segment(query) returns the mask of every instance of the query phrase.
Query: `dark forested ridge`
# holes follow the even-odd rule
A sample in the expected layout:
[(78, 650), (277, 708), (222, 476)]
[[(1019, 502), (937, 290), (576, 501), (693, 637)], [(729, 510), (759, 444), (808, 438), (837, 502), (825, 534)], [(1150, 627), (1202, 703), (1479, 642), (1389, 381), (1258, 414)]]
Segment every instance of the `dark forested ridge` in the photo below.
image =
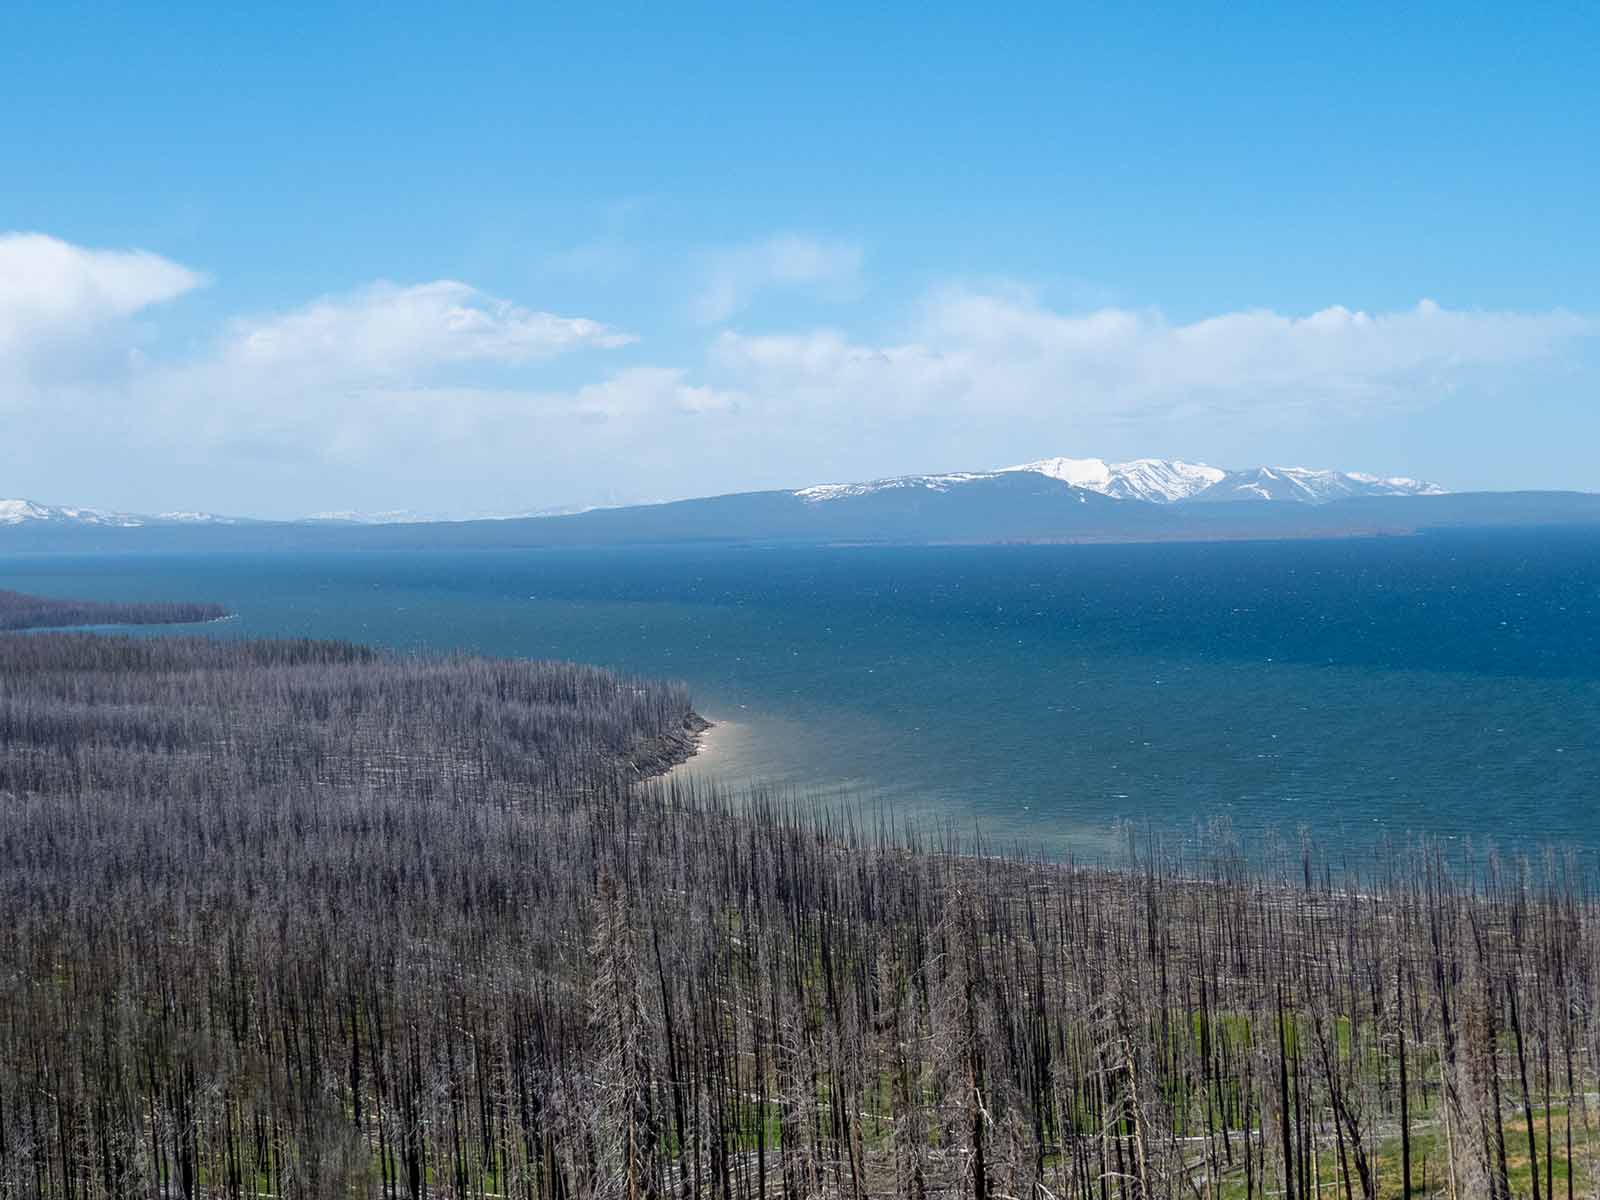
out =
[(1591, 867), (1571, 857), (1455, 867), (1419, 848), (1337, 873), (1298, 850), (1247, 871), (1222, 832), (1181, 856), (1144, 844), (1120, 872), (976, 854), (767, 794), (729, 798), (641, 775), (683, 753), (696, 725), (684, 692), (575, 667), (463, 659), (406, 661), (335, 643), (155, 641), (52, 635), (0, 639), (0, 1196), (760, 1197), (932, 1195), (1029, 1198), (1594, 1196), (1599, 915)]
[(137, 625), (191, 623), (219, 619), (229, 615), (224, 607), (207, 603), (110, 603), (41, 597), (0, 588), (0, 632), (40, 628), (98, 625)]

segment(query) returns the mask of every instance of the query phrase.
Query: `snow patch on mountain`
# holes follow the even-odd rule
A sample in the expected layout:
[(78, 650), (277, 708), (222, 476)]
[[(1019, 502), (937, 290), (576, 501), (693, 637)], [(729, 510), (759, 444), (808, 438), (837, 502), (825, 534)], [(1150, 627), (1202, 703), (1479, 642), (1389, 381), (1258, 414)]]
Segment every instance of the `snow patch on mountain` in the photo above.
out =
[(153, 520), (165, 524), (215, 524), (230, 525), (239, 523), (238, 519), (200, 511), (175, 511), (158, 514)]
[(201, 524), (231, 525), (245, 523), (238, 519), (197, 511), (168, 512), (153, 516), (149, 515), (113, 512), (78, 506), (47, 505), (21, 498), (0, 500), (0, 525), (18, 526), (39, 523), (43, 524), (122, 528), (137, 528), (156, 525)]
[(1098, 490), (1109, 484), (1112, 478), (1111, 468), (1104, 460), (1097, 458), (1076, 459), (1065, 457), (1053, 457), (1034, 462), (1000, 469), (1004, 472), (1031, 472), (1045, 475), (1075, 486)]
[(419, 523), (440, 519), (427, 514), (404, 510), (393, 510), (374, 512), (351, 510), (331, 510), (310, 514), (300, 520), (307, 523), (357, 524), (368, 525)]
[(1000, 472), (957, 472), (944, 474), (902, 476), (859, 483), (814, 485), (794, 492), (797, 497), (811, 503), (830, 501), (871, 494), (887, 490), (915, 488), (943, 492), (959, 484), (995, 477)]
[(26, 499), (0, 499), (0, 525), (18, 525), (34, 522), (122, 527), (136, 527), (146, 523), (144, 519), (127, 514), (110, 513), (88, 508), (43, 505)]
[(475, 521), (505, 521), (576, 515), (592, 511), (605, 506), (589, 505), (570, 505), (518, 511), (474, 511), (449, 513), (402, 510), (367, 511), (361, 510), (340, 510), (315, 513), (300, 519), (297, 523), (367, 525), (457, 523)]
[(1240, 500), (1281, 500), (1318, 504), (1359, 496), (1443, 495), (1447, 490), (1437, 484), (1405, 477), (1380, 477), (1368, 474), (1299, 467), (1262, 467), (1248, 470), (1228, 472), (1225, 477), (1195, 498), (1209, 502)]
[(1121, 499), (1137, 499), (1155, 503), (1173, 503), (1190, 498), (1226, 477), (1227, 472), (1211, 466), (1175, 460), (1139, 459), (1110, 465), (1099, 458), (1077, 459), (1056, 457), (1002, 469), (1008, 472), (1034, 472), (1058, 479), (1071, 485)]

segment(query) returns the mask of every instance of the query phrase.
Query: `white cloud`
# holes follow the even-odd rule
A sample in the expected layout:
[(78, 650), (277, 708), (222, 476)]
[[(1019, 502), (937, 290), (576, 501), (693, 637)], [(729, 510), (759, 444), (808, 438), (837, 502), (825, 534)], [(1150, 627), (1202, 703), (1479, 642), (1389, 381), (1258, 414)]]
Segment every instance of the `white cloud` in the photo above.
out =
[[(534, 461), (533, 446), (556, 441), (562, 428), (609, 407), (618, 419), (646, 407), (651, 391), (622, 371), (588, 397), (545, 387), (538, 368), (560, 355), (588, 348), (607, 350), (629, 345), (635, 338), (595, 320), (538, 311), (487, 295), (462, 282), (440, 281), (408, 287), (381, 282), (341, 296), (324, 297), (280, 315), (233, 320), (210, 352), (184, 363), (158, 365), (129, 379), (129, 407), (147, 418), (126, 434), (136, 444), (153, 448), (176, 439), (196, 453), (235, 458), (258, 466), (274, 463), (326, 464), (361, 471), (404, 462), (408, 471), (447, 460), (455, 467), (506, 472)], [(653, 395), (665, 402), (670, 388), (656, 380)], [(676, 387), (689, 398), (695, 390), (680, 382)], [(482, 383), (483, 370), (491, 372), (492, 386)]]
[(1564, 342), (1600, 334), (1600, 321), (1560, 311), (1530, 314), (1447, 310), (1427, 300), (1409, 310), (1375, 315), (1334, 306), (1301, 318), (1262, 310), (1230, 313), (1180, 325), (1151, 310), (1105, 309), (1081, 315), (1054, 312), (1029, 300), (960, 290), (939, 293), (927, 302), (906, 339), (886, 344), (856, 343), (834, 329), (779, 335), (718, 334), (711, 361), (756, 396), (783, 396), (814, 408), (843, 403), (937, 417), (1025, 412), (1069, 418), (1135, 412), (1304, 408), (1326, 412), (1430, 398), (1478, 372), (1546, 356)]
[(696, 319), (709, 324), (722, 322), (744, 308), (760, 292), (769, 288), (800, 288), (835, 293), (853, 285), (859, 276), (862, 257), (860, 248), (852, 243), (794, 234), (785, 234), (713, 253), (705, 265), (704, 282), (691, 307)]
[(48, 356), (58, 353), (104, 326), (199, 287), (206, 281), (200, 273), (146, 251), (115, 251), (84, 248), (38, 233), (0, 233), (0, 364), (13, 379)]
[(331, 382), (355, 379), (397, 379), (445, 366), (471, 364), (522, 365), (585, 347), (616, 348), (633, 342), (633, 337), (590, 319), (559, 316), (529, 309), (486, 295), (464, 283), (445, 280), (411, 286), (377, 283), (349, 295), (323, 298), (288, 313), (268, 318), (235, 321), (220, 355), (219, 366), (228, 371), (263, 372), (281, 378), (285, 372)]
[(620, 371), (603, 381), (582, 386), (574, 395), (571, 408), (581, 419), (635, 423), (673, 414), (698, 414), (726, 412), (739, 407), (741, 397), (736, 393), (688, 384), (682, 368), (638, 367)]
[[(966, 351), (917, 341), (879, 345), (856, 343), (837, 330), (818, 330), (800, 334), (750, 335), (724, 330), (714, 339), (709, 359), (714, 369), (752, 396), (756, 409), (770, 416), (782, 411), (791, 422), (817, 421), (839, 413), (866, 427), (881, 419), (954, 410), (981, 391), (985, 367)], [(989, 364), (995, 377), (1005, 370), (1004, 363)]]
[[(226, 320), (209, 346), (186, 356), (142, 353), (125, 319), (201, 284), (199, 274), (153, 254), (95, 251), (37, 235), (0, 236), (0, 402), (27, 431), (3, 454), (11, 485), (66, 496), (87, 494), (107, 472), (145, 474), (154, 490), (182, 471), (248, 476), (320, 475), (325, 484), (344, 472), (389, 474), (394, 468), (514, 472), (588, 414), (606, 415), (615, 433), (645, 419), (658, 404), (680, 414), (714, 411), (732, 402), (723, 394), (682, 380), (682, 371), (616, 375), (584, 392), (553, 387), (542, 369), (551, 359), (585, 349), (614, 350), (634, 337), (597, 320), (538, 311), (449, 279), (408, 286), (382, 282), (275, 313)], [(259, 509), (222, 497), (217, 506)]]

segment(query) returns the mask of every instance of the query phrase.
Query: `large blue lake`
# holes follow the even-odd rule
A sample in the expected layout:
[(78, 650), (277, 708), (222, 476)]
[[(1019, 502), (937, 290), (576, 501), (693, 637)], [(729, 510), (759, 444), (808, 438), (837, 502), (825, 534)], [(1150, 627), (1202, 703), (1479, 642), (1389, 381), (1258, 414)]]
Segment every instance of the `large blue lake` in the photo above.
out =
[(0, 561), (0, 587), (93, 598), (219, 600), (239, 613), (212, 634), (341, 637), (399, 648), (577, 659), (686, 681), (717, 728), (693, 772), (830, 792), (1044, 847), (1097, 853), (1118, 821), (1182, 832), (1222, 817), (1247, 836), (1308, 834), (1326, 848), (1355, 851), (1422, 831), (1445, 838), (1600, 846), (1600, 533), (1562, 531), (1316, 542), (1195, 545), (939, 548), (740, 548), (184, 557), (13, 558)]

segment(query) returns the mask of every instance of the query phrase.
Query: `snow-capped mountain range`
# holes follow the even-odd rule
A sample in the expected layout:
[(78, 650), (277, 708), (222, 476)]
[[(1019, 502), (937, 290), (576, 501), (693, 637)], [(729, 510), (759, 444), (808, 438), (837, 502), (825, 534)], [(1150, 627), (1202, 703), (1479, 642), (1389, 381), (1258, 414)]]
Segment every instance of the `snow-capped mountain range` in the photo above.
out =
[[(1316, 505), (1358, 496), (1433, 496), (1446, 494), (1440, 485), (1416, 479), (1297, 467), (1261, 467), (1233, 470), (1179, 460), (1141, 459), (1113, 463), (1097, 458), (1054, 457), (995, 470), (902, 476), (856, 483), (814, 485), (789, 493), (811, 505), (902, 489), (948, 492), (967, 484), (1023, 473), (1039, 475), (1110, 498), (1166, 505), (1224, 501), (1283, 501)], [(255, 524), (259, 522), (200, 511), (179, 511), (148, 515), (42, 504), (24, 499), (0, 500), (0, 526), (82, 526), (120, 528)], [(424, 524), (476, 520), (511, 520), (575, 515), (592, 511), (592, 506), (575, 506), (506, 513), (441, 514), (410, 510), (370, 513), (350, 511), (318, 513), (289, 524), (340, 525)]]
[(1600, 492), (1538, 490), (1447, 493), (1438, 485), (1407, 478), (1301, 468), (1261, 467), (1231, 470), (1183, 460), (1050, 458), (999, 469), (901, 476), (864, 482), (712, 495), (693, 499), (605, 506), (586, 511), (517, 514), (525, 519), (444, 519), (420, 512), (322, 514), (321, 519), (247, 520), (186, 511), (150, 516), (0, 500), (0, 554), (54, 550), (136, 552), (210, 550), (512, 548), (686, 544), (939, 545), (1110, 543), (1406, 536), (1437, 530), (1557, 527), (1600, 529)]
[(861, 483), (817, 485), (797, 490), (794, 494), (807, 502), (819, 503), (894, 489), (918, 488), (944, 492), (963, 484), (1021, 472), (1035, 473), (1112, 498), (1163, 504), (1199, 502), (1270, 500), (1317, 504), (1358, 496), (1410, 496), (1447, 494), (1441, 485), (1405, 477), (1384, 477), (1326, 469), (1295, 467), (1261, 467), (1233, 470), (1179, 460), (1139, 459), (1110, 464), (1103, 459), (1054, 457), (989, 471), (902, 476)]

